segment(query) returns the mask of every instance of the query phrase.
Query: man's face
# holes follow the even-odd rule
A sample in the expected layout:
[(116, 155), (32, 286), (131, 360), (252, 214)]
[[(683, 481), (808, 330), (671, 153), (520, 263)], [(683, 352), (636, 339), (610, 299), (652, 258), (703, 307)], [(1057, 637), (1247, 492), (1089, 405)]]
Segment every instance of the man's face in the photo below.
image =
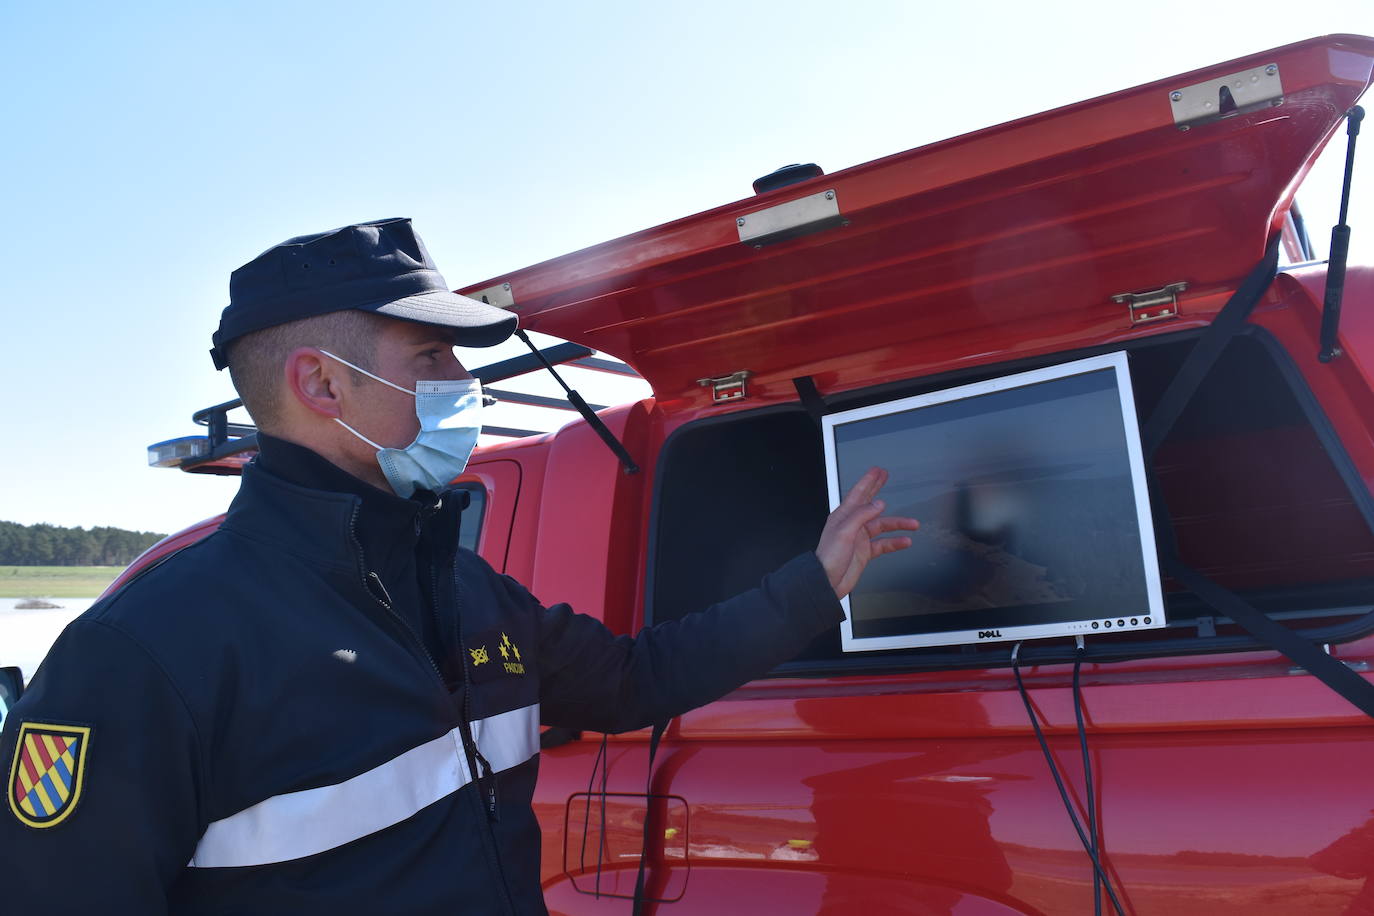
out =
[[(455, 380), (472, 378), (454, 354), (453, 329), (387, 318), (377, 339), (374, 363), (369, 370), (402, 388), (413, 390), (418, 380)], [(412, 443), (420, 430), (413, 397), (365, 376), (358, 377), (349, 372), (348, 395), (343, 420), (383, 447), (402, 448)], [(375, 464), (375, 456), (369, 454), (368, 459)]]

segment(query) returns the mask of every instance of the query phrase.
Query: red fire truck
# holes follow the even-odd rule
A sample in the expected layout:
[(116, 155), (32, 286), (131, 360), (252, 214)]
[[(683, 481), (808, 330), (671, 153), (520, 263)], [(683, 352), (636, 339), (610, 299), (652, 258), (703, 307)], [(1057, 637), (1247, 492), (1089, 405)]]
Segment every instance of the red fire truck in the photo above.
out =
[[(646, 733), (612, 736), (547, 732), (538, 795), (547, 903), (556, 914), (628, 913), (642, 859), (649, 905), (669, 914), (1087, 913), (1095, 906), (1137, 914), (1336, 914), (1374, 911), (1374, 721), (1345, 697), (1279, 650), (1242, 607), (1368, 687), (1374, 627), (1374, 267), (1315, 260), (1293, 194), (1319, 152), (1358, 126), (1356, 102), (1371, 82), (1374, 38), (1340, 35), (1305, 41), (830, 173), (792, 166), (760, 181), (757, 195), (459, 290), (517, 312), (523, 327), (569, 341), (540, 354), (550, 363), (641, 376), (653, 397), (598, 412), (622, 456), (584, 419), (548, 433), (487, 429), (505, 438), (480, 449), (458, 484), (473, 491), (471, 543), (496, 569), (629, 633), (733, 595), (815, 541), (829, 507), (821, 423), (826, 414), (1107, 353), (1127, 353), (1155, 514), (1167, 626), (1051, 639), (846, 652), (837, 633), (762, 679), (670, 723), (651, 764)], [(252, 429), (228, 422), (223, 405), (201, 413), (210, 436), (161, 444), (155, 460), (193, 472), (232, 473), (253, 453)], [(548, 407), (548, 398), (504, 390), (501, 382), (536, 365), (534, 355), (477, 370), (498, 400)], [(134, 564), (130, 574), (214, 529), (214, 518), (167, 539)]]

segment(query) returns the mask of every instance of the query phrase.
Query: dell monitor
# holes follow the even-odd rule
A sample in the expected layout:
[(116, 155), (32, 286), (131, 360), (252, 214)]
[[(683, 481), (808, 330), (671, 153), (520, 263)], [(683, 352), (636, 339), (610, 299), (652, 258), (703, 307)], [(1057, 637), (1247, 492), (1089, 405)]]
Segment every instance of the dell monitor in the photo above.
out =
[(1118, 352), (827, 415), (822, 422), (831, 508), (870, 466), (885, 467), (891, 475), (883, 493), (890, 514), (916, 517), (921, 523), (910, 548), (874, 558), (854, 591), (844, 599), (846, 618), (840, 629), (845, 652), (952, 645), (1157, 628), (1166, 624), (1142, 453), (1126, 354)]

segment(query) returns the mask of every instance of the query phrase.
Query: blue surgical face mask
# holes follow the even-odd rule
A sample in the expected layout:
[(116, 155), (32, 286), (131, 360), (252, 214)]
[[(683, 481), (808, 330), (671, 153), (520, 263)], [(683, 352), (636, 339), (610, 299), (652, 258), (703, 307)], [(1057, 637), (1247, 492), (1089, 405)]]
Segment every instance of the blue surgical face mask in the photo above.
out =
[(402, 449), (379, 446), (337, 417), (337, 422), (355, 436), (377, 450), (377, 459), (385, 477), (397, 495), (407, 499), (419, 488), (439, 493), (464, 470), (480, 434), (482, 400), (481, 383), (478, 379), (417, 381), (414, 391), (395, 384), (322, 349), (326, 355), (373, 379), (414, 397), (420, 430), (414, 442)]

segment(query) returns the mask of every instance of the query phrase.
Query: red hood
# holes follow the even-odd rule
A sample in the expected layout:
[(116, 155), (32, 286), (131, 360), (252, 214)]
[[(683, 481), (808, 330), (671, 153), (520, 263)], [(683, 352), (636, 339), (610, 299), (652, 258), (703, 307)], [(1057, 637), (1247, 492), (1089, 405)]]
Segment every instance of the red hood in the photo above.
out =
[[(979, 131), (769, 192), (468, 287), (466, 294), (508, 282), (523, 326), (603, 350), (628, 362), (650, 382), (660, 400), (703, 399), (696, 380), (748, 369), (761, 383), (846, 366), (843, 384), (859, 383), (853, 365), (913, 364), (913, 348), (937, 346), (954, 364), (1005, 349), (1005, 339), (1046, 342), (1133, 333), (1127, 310), (1111, 296), (1185, 282), (1179, 308), (1190, 319), (1206, 318), (1260, 257), (1308, 166), (1371, 80), (1374, 38), (1332, 35), (1292, 45)], [(761, 209), (833, 190), (845, 223), (757, 249), (740, 241), (739, 220), (754, 218)], [(1236, 88), (1239, 114), (1182, 128), (1174, 121), (1181, 91), (1194, 101), (1198, 84), (1227, 77), (1280, 80), (1282, 97), (1246, 109), (1245, 85)]]

